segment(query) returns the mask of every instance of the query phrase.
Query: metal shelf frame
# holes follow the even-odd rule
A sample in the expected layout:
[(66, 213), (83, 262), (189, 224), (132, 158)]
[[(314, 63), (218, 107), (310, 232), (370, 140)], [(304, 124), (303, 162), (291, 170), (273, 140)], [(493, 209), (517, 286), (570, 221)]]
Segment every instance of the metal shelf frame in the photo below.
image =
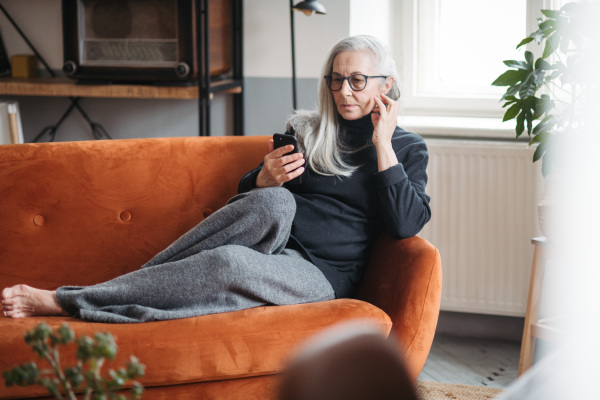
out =
[(232, 80), (225, 85), (213, 84), (210, 75), (210, 45), (209, 22), (209, 0), (195, 0), (197, 38), (202, 38), (197, 54), (197, 60), (200, 78), (198, 83), (199, 95), (198, 101), (199, 109), (199, 136), (209, 136), (211, 131), (210, 112), (211, 95), (235, 88), (242, 89), (233, 93), (233, 108), (234, 120), (233, 135), (244, 135), (243, 66), (243, 0), (232, 0), (232, 55), (233, 63)]

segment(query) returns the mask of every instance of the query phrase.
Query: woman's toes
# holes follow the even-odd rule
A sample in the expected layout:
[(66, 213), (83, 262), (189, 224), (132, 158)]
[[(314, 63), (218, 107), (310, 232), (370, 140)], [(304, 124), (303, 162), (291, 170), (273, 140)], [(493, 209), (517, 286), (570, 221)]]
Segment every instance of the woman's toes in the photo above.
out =
[(1, 293), (1, 296), (2, 300), (5, 300), (11, 297), (13, 297), (12, 294), (12, 288), (4, 288)]

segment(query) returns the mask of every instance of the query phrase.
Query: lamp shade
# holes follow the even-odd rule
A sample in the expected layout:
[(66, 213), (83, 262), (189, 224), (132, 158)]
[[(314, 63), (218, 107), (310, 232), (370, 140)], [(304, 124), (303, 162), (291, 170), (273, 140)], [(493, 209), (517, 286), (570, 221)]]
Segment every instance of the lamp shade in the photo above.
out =
[(315, 0), (307, 0), (299, 3), (293, 6), (293, 10), (302, 11), (307, 15), (311, 15), (315, 13), (320, 14), (326, 14), (326, 9), (322, 4)]

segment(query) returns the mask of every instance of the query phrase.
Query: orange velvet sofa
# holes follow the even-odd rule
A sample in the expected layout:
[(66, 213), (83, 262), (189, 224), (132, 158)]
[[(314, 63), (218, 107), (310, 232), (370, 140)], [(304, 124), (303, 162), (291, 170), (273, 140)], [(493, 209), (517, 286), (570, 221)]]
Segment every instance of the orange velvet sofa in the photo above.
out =
[[(142, 139), (10, 145), (0, 146), (0, 289), (21, 283), (52, 290), (63, 285), (88, 285), (101, 282), (136, 269), (178, 237), (225, 203), (236, 192), (238, 181), (244, 173), (258, 165), (266, 153), (268, 136), (255, 137), (206, 137)], [(90, 323), (67, 317), (44, 317), (12, 320), (0, 314), (0, 371), (37, 359), (24, 342), (23, 334), (43, 320), (53, 328), (67, 321), (77, 335), (108, 331), (115, 336), (120, 350), (113, 366), (120, 366), (133, 354), (147, 367), (146, 374), (140, 381), (146, 389), (145, 399), (275, 399), (281, 374), (294, 350), (313, 334), (337, 323), (357, 318), (370, 320), (396, 340), (403, 351), (410, 378), (415, 380), (427, 359), (437, 323), (441, 291), (441, 264), (438, 250), (425, 240), (417, 237), (398, 241), (384, 235), (378, 240), (362, 287), (356, 299), (342, 299), (302, 305), (261, 307), (235, 312), (177, 320), (134, 324)], [(48, 394), (40, 387), (5, 387), (3, 380), (0, 384), (0, 399), (43, 397)], [(73, 365), (74, 352), (68, 349), (62, 357), (63, 365)]]

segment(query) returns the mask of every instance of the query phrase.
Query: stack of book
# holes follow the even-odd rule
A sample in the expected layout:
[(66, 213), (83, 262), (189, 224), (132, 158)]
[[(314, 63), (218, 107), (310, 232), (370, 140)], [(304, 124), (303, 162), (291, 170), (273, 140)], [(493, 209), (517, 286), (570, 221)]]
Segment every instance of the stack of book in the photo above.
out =
[(17, 144), (24, 143), (23, 132), (20, 115), (18, 103), (14, 101), (0, 101), (0, 145), (7, 144)]

